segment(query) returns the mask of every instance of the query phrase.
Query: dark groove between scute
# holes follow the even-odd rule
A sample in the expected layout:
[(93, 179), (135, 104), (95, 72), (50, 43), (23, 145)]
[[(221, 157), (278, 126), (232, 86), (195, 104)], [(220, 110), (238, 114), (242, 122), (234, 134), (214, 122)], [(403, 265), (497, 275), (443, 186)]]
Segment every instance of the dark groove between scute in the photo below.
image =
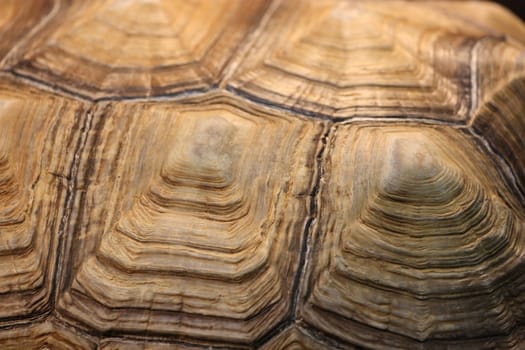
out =
[(302, 234), (302, 238), (299, 259), (298, 268), (293, 281), (292, 288), (292, 297), (290, 307), (291, 317), (287, 318), (275, 326), (254, 342), (255, 347), (258, 348), (296, 322), (297, 314), (297, 305), (299, 296), (300, 284), (304, 274), (310, 238), (312, 234), (312, 225), (317, 217), (319, 208), (318, 198), (321, 180), (324, 175), (324, 171), (323, 167), (327, 142), (328, 137), (332, 130), (332, 125), (328, 124), (325, 130), (319, 139), (319, 145), (315, 160), (315, 165), (316, 171), (312, 189), (308, 196), (310, 199), (310, 205), (308, 211), (308, 216)]

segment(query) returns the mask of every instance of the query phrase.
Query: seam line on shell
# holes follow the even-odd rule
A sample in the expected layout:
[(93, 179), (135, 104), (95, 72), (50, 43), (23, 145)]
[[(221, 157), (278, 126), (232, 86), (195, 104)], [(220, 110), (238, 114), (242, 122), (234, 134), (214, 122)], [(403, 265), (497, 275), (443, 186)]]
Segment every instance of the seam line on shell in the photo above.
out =
[(300, 283), (304, 280), (305, 276), (306, 267), (312, 244), (310, 244), (315, 224), (318, 220), (321, 197), (321, 183), (323, 182), (324, 174), (324, 168), (327, 155), (329, 149), (328, 142), (330, 135), (335, 133), (335, 126), (330, 123), (319, 140), (319, 146), (315, 161), (316, 165), (315, 177), (313, 181), (313, 187), (309, 196), (311, 199), (308, 217), (303, 232), (303, 240), (301, 244), (301, 252), (300, 263), (297, 274), (295, 278), (293, 289), (292, 309), (293, 311), (292, 321), (295, 322), (298, 312), (297, 307), (299, 296)]
[(57, 314), (56, 307), (60, 293), (61, 282), (64, 271), (63, 270), (68, 267), (64, 266), (65, 258), (67, 254), (71, 237), (67, 233), (69, 226), (70, 216), (76, 196), (77, 179), (81, 156), (87, 143), (88, 135), (91, 130), (93, 117), (96, 104), (91, 104), (85, 113), (85, 120), (82, 124), (78, 142), (75, 146), (73, 159), (69, 173), (72, 179), (68, 184), (64, 208), (64, 212), (57, 233), (57, 245), (56, 268), (54, 282), (51, 293), (52, 293), (51, 303), (53, 310), (53, 314)]
[(236, 72), (241, 63), (251, 50), (260, 38), (261, 34), (268, 25), (268, 23), (283, 0), (274, 0), (267, 8), (257, 23), (253, 24), (251, 32), (247, 33), (241, 43), (232, 55), (230, 60), (224, 70), (223, 76), (218, 85), (222, 88), (226, 87), (231, 78)]
[(308, 256), (310, 253), (310, 243), (314, 224), (317, 219), (319, 207), (321, 181), (324, 175), (324, 163), (327, 151), (327, 141), (334, 127), (334, 123), (326, 123), (317, 143), (316, 152), (314, 161), (315, 174), (312, 178), (310, 186), (311, 189), (307, 197), (310, 199), (308, 205), (308, 215), (303, 228), (299, 254), (299, 260), (297, 270), (294, 276), (291, 293), (291, 300), (289, 312), (289, 316), (275, 326), (254, 342), (255, 349), (259, 348), (294, 324), (297, 318), (297, 306), (302, 282), (305, 276), (306, 266), (308, 262)]
[(41, 90), (55, 94), (62, 97), (69, 98), (84, 102), (94, 103), (97, 102), (87, 96), (86, 96), (64, 88), (63, 87), (50, 85), (45, 81), (40, 80), (28, 75), (26, 75), (14, 70), (5, 71), (16, 79), (21, 80), (25, 83), (34, 87)]
[(525, 207), (525, 199), (524, 195), (519, 188), (517, 180), (511, 167), (505, 159), (499, 154), (493, 148), (487, 140), (483, 136), (478, 134), (473, 128), (468, 128), (467, 130), (474, 139), (476, 145), (481, 152), (488, 155), (490, 160), (495, 163), (495, 167), (502, 178), (504, 183), (511, 188), (512, 188), (512, 192), (518, 194), (519, 196), (518, 202)]
[(478, 91), (478, 65), (479, 61), (478, 56), (478, 48), (481, 44), (483, 40), (478, 40), (474, 45), (471, 50), (470, 65), (470, 92), (471, 98), (470, 105), (470, 109), (468, 113), (468, 119), (467, 123), (468, 125), (472, 119), (473, 121), (474, 113), (478, 107), (479, 100)]
[[(28, 34), (22, 37), (18, 43), (14, 45), (0, 62), (0, 67), (3, 67), (4, 65), (8, 65), (9, 60), (14, 59), (10, 56), (16, 56), (20, 47), (22, 47), (33, 38), (37, 35), (40, 30), (45, 26), (54, 18), (58, 11), (60, 7), (60, 1), (55, 1), (54, 5), (52, 10), (30, 30)], [(17, 61), (14, 63), (18, 63), (18, 59)]]

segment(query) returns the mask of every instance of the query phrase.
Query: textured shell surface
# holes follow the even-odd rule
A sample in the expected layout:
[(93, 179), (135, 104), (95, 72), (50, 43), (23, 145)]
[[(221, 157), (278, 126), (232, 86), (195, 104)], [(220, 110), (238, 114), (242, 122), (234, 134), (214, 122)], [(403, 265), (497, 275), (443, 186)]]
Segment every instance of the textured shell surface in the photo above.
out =
[(458, 349), (525, 349), (525, 24), (501, 6), (485, 1), (244, 0), (2, 0), (0, 8), (0, 349), (168, 349), (191, 350), (220, 349)]

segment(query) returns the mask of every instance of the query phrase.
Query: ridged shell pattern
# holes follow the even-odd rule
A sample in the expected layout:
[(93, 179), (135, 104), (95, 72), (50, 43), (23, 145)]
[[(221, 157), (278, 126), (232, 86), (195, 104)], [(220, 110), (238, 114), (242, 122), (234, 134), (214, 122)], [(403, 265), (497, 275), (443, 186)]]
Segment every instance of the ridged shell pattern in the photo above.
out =
[[(126, 104), (99, 110), (95, 123), (104, 124), (104, 134), (89, 141), (96, 157), (103, 154), (115, 154), (115, 158), (101, 160), (108, 164), (85, 180), (101, 184), (91, 189), (81, 209), (86, 210), (101, 201), (115, 203), (111, 211), (103, 213), (89, 212), (79, 215), (85, 229), (74, 233), (86, 238), (75, 243), (72, 257), (77, 265), (59, 305), (61, 312), (96, 329), (133, 330), (221, 339), (252, 340), (288, 314), (292, 283), (298, 261), (299, 247), (306, 220), (306, 201), (302, 199), (308, 192), (313, 172), (311, 160), (316, 149), (312, 141), (320, 136), (321, 125), (267, 114), (252, 108), (243, 110), (232, 107), (234, 100), (220, 98), (209, 101), (203, 100), (194, 101), (195, 106), (152, 104), (139, 108)], [(88, 175), (94, 158), (88, 157), (81, 162)], [(271, 158), (266, 157), (277, 144), (280, 151)], [(89, 220), (102, 220), (101, 225), (91, 228)], [(142, 118), (146, 112), (150, 116), (147, 122)]]
[[(448, 128), (375, 126), (355, 125), (338, 127), (328, 163), (330, 167), (322, 199), (318, 237), (319, 250), (307, 288), (305, 317), (312, 323), (330, 331), (331, 325), (337, 329), (335, 333), (350, 340), (367, 343), (366, 337), (378, 331), (377, 342), (394, 347), (404, 348), (415, 341), (481, 337), (488, 334), (504, 336), (522, 322), (525, 316), (525, 277), (522, 272), (525, 267), (525, 242), (523, 218), (506, 205), (506, 197), (500, 197), (501, 185), (494, 171), (479, 172), (478, 167), (486, 162), (461, 133)], [(371, 327), (367, 336), (355, 331), (363, 325)]]
[[(3, 307), (0, 308), (0, 318), (9, 320), (39, 314), (45, 311), (48, 306), (51, 291), (52, 275), (55, 270), (55, 258), (57, 251), (56, 236), (65, 197), (65, 186), (61, 179), (67, 177), (69, 165), (72, 159), (72, 153), (66, 150), (76, 132), (72, 118), (76, 111), (82, 111), (82, 103), (57, 99), (55, 96), (19, 84), (4, 76), (0, 84), (0, 293)], [(51, 156), (55, 150), (59, 154)]]
[(23, 236), (23, 231), (27, 230), (23, 226), (25, 219), (25, 205), (23, 192), (23, 188), (18, 181), (13, 164), (9, 159), (11, 153), (8, 148), (6, 140), (8, 139), (6, 135), (7, 131), (5, 127), (0, 133), (0, 225), (2, 229), (3, 242), (8, 251), (9, 247), (18, 246), (12, 239), (18, 239)]
[[(308, 114), (319, 114), (339, 118), (355, 116), (412, 116), (453, 120), (463, 120), (468, 109), (469, 99), (468, 92), (462, 84), (462, 79), (467, 79), (468, 49), (479, 32), (466, 30), (458, 36), (455, 22), (444, 16), (424, 23), (415, 16), (407, 18), (392, 13), (384, 14), (384, 4), (373, 2), (330, 1), (292, 1), (284, 1), (269, 21), (266, 35), (262, 36), (252, 52), (245, 59), (229, 84), (230, 88), (248, 96), (284, 106)], [(434, 30), (439, 20), (448, 24), (446, 29)], [(450, 50), (454, 50), (454, 56), (450, 56)]]
[(525, 346), (525, 24), (498, 5), (479, 1), (327, 0), (1, 0), (0, 11), (0, 348), (238, 350), (328, 349), (433, 350), (522, 350)]
[(96, 0), (87, 2), (77, 1), (70, 4), (63, 3), (59, 16), (55, 17), (56, 25), (48, 25), (29, 44), (23, 57), (12, 59), (15, 71), (19, 74), (37, 79), (56, 79), (58, 86), (86, 97), (95, 98), (107, 96), (146, 96), (205, 90), (216, 84), (226, 64), (265, 5), (265, 1), (216, 0), (212, 1), (158, 0), (140, 0), (136, 1), (122, 0)]

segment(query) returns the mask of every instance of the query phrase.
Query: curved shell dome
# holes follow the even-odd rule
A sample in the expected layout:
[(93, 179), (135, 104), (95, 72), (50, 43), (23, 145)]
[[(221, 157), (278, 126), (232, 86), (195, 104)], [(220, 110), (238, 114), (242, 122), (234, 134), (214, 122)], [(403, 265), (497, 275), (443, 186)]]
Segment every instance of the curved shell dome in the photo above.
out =
[(92, 0), (7, 0), (0, 2), (0, 344), (1, 349), (306, 349), (524, 349), (525, 339), (525, 25), (506, 10), (489, 2), (358, 0)]

